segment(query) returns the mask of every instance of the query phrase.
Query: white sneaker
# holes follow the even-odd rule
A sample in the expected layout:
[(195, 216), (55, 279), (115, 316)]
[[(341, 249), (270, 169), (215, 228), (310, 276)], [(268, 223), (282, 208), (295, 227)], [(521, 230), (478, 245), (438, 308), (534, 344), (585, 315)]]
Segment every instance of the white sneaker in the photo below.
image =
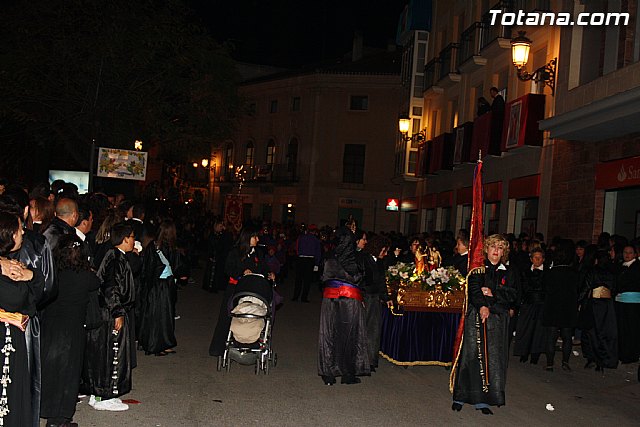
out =
[(176, 315), (174, 318), (174, 320), (178, 320), (182, 318), (181, 317), (180, 315)]
[(117, 399), (109, 399), (107, 400), (102, 400), (96, 402), (92, 405), (94, 409), (104, 411), (125, 411), (129, 409), (128, 405), (123, 403)]

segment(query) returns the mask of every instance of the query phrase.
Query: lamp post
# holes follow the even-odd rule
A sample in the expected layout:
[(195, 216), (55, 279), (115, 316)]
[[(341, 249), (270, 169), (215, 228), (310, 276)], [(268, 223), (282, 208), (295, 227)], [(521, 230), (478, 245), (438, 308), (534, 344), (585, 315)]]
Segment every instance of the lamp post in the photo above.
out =
[(408, 136), (410, 125), (410, 120), (409, 116), (405, 114), (400, 114), (398, 121), (398, 128), (403, 137), (403, 141), (406, 142), (412, 141), (413, 142), (421, 142), (426, 140), (426, 127), (411, 136)]
[(555, 89), (556, 63), (558, 58), (554, 58), (544, 65), (530, 73), (524, 69), (528, 61), (530, 51), (532, 42), (526, 35), (526, 31), (519, 31), (519, 35), (511, 40), (512, 54), (512, 61), (517, 70), (517, 75), (520, 80), (525, 81), (531, 80), (537, 82), (541, 82), (545, 86), (550, 86), (552, 96), (554, 95)]
[(192, 167), (197, 168), (201, 165), (208, 173), (207, 178), (208, 190), (209, 196), (207, 202), (207, 208), (211, 209), (214, 204), (215, 200), (215, 181), (216, 169), (217, 165), (215, 155), (211, 159), (207, 158), (203, 158), (200, 163), (196, 162), (193, 162)]

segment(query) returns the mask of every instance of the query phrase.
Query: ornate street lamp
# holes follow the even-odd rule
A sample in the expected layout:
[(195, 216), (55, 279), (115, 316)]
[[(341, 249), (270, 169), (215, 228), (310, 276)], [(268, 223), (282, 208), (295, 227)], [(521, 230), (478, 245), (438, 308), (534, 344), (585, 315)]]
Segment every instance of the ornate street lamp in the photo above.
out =
[(412, 141), (415, 142), (421, 142), (426, 140), (426, 127), (417, 133), (413, 134), (412, 136), (408, 136), (409, 129), (410, 125), (410, 120), (407, 114), (403, 114), (399, 116), (398, 127), (400, 132), (403, 136), (403, 140), (406, 142)]
[(512, 52), (512, 61), (517, 70), (517, 75), (520, 80), (525, 81), (532, 80), (536, 82), (540, 82), (545, 86), (550, 86), (552, 96), (554, 95), (555, 89), (556, 62), (557, 58), (552, 59), (546, 65), (542, 66), (530, 73), (524, 69), (529, 57), (532, 41), (525, 36), (526, 31), (519, 31), (519, 35), (511, 40)]
[(135, 140), (134, 145), (135, 150), (137, 151), (141, 151), (142, 149), (143, 142), (139, 140)]

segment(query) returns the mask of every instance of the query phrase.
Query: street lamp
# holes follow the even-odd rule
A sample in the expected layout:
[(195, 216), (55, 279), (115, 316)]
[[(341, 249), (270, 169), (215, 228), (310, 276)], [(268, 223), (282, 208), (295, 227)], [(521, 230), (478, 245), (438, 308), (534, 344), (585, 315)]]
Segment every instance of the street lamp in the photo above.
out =
[(142, 150), (142, 146), (143, 142), (139, 140), (135, 140), (134, 145), (134, 147), (136, 151), (140, 151)]
[(198, 168), (199, 165), (198, 162), (193, 162), (192, 165), (194, 168)]
[(530, 39), (525, 36), (526, 31), (519, 31), (519, 35), (511, 40), (512, 52), (512, 61), (517, 70), (517, 75), (520, 80), (525, 81), (532, 80), (536, 82), (540, 82), (545, 86), (550, 86), (552, 96), (554, 95), (555, 89), (556, 62), (557, 58), (552, 59), (546, 64), (538, 68), (531, 73), (524, 69), (527, 64), (532, 42)]
[(209, 164), (209, 159), (205, 158), (203, 158), (201, 162), (203, 168), (207, 168)]
[(426, 140), (426, 127), (417, 133), (413, 134), (412, 136), (408, 136), (409, 129), (410, 125), (410, 120), (407, 114), (403, 114), (399, 116), (398, 122), (398, 126), (399, 130), (402, 135), (405, 142), (412, 141), (418, 143)]

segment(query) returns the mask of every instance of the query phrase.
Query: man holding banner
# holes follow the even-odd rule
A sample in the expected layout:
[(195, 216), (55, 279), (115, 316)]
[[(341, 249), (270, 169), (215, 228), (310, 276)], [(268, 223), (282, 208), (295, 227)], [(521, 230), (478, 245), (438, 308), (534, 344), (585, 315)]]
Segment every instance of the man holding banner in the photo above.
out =
[(473, 204), (470, 242), (469, 249), (469, 272), (467, 279), (465, 306), (454, 348), (454, 361), (450, 378), (450, 389), (453, 394), (452, 410), (460, 411), (465, 403), (472, 404), (485, 415), (493, 414), (489, 406), (500, 406), (505, 404), (505, 391), (509, 335), (509, 310), (517, 301), (516, 276), (506, 264), (508, 256), (509, 245), (502, 235), (493, 235), (484, 240), (482, 223), (482, 181), (481, 174), (482, 164), (479, 160), (475, 173), (473, 191)]

